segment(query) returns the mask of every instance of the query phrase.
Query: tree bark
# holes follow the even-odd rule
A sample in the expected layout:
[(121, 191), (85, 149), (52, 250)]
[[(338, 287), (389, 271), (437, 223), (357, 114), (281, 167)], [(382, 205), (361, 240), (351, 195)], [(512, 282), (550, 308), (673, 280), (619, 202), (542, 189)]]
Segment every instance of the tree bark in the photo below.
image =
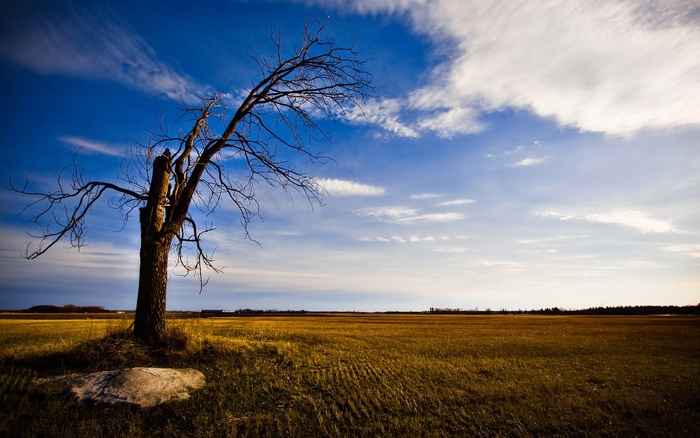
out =
[(164, 225), (170, 172), (170, 156), (167, 149), (163, 155), (157, 157), (154, 161), (152, 179), (146, 206), (140, 209), (141, 237), (140, 264), (138, 294), (134, 325), (134, 336), (138, 341), (151, 345), (157, 343), (161, 340), (165, 330), (165, 319), (168, 272), (168, 259), (172, 241), (174, 236)]
[(152, 345), (161, 340), (166, 328), (165, 320), (167, 284), (168, 278), (168, 260), (171, 244), (171, 239), (162, 238), (152, 239), (147, 236), (142, 236), (140, 256), (140, 267), (137, 303), (134, 324), (134, 335), (136, 339), (146, 344)]

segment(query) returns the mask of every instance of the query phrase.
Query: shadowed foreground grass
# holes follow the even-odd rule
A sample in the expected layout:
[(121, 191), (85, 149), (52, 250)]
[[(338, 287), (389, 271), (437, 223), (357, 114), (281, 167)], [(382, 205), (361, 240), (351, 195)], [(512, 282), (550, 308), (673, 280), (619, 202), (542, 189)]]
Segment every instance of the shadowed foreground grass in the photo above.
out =
[[(548, 317), (528, 316), (342, 315), (335, 316), (292, 318), (188, 319), (171, 323), (190, 337), (185, 348), (148, 351), (117, 336), (103, 337), (125, 328), (129, 324), (106, 320), (0, 320), (0, 436), (414, 436), (692, 436), (700, 429), (700, 319), (691, 317)], [(175, 402), (149, 409), (87, 407), (67, 399), (58, 388), (34, 389), (31, 383), (35, 377), (72, 372), (85, 372), (137, 365), (192, 367), (204, 372), (208, 385), (184, 402)]]

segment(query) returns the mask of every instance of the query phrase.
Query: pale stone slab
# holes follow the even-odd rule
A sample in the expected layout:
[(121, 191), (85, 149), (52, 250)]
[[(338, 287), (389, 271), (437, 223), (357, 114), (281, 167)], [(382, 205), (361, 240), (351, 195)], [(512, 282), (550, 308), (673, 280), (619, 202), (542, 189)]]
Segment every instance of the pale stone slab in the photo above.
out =
[(86, 375), (70, 375), (53, 378), (42, 379), (37, 383), (42, 383), (50, 381), (66, 385), (73, 396), (77, 399), (86, 403), (111, 406), (116, 405), (129, 405), (143, 407), (151, 407), (166, 402), (176, 400), (184, 400), (189, 398), (189, 392), (201, 388), (205, 383), (205, 376), (200, 372), (193, 369), (178, 369), (138, 367), (134, 368), (98, 372)]

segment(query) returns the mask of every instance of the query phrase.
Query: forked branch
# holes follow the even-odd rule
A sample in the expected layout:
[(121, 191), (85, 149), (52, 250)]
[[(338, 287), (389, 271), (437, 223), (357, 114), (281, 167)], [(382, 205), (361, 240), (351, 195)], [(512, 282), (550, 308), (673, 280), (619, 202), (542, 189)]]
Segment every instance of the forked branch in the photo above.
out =
[[(109, 182), (93, 181), (85, 181), (85, 175), (74, 160), (72, 165), (65, 167), (59, 174), (57, 181), (58, 190), (48, 192), (38, 192), (29, 189), (29, 180), (27, 179), (22, 187), (16, 186), (10, 178), (6, 187), (14, 192), (35, 197), (36, 199), (23, 209), (23, 212), (35, 206), (40, 206), (40, 211), (30, 218), (30, 222), (41, 224), (46, 216), (50, 217), (49, 222), (41, 235), (30, 235), (34, 238), (40, 239), (36, 250), (30, 250), (31, 244), (27, 246), (23, 258), (34, 259), (45, 253), (66, 236), (71, 246), (80, 249), (85, 245), (85, 234), (84, 223), (85, 217), (99, 199), (109, 192), (114, 192), (124, 199), (117, 203), (121, 205), (129, 202), (146, 200), (145, 195)], [(66, 184), (64, 174), (71, 169), (70, 183)], [(55, 225), (52, 229), (50, 224)]]

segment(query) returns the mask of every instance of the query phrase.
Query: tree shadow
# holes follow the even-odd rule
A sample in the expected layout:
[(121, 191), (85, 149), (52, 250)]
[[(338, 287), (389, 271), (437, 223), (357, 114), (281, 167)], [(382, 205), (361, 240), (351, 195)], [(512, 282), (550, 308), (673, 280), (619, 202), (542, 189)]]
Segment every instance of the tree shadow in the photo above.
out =
[[(203, 352), (189, 349), (187, 336), (183, 331), (174, 330), (163, 337), (162, 341), (154, 345), (145, 345), (136, 341), (130, 330), (124, 330), (107, 335), (103, 338), (95, 339), (80, 343), (67, 350), (35, 354), (20, 358), (4, 358), (3, 368), (22, 368), (31, 370), (40, 375), (47, 376), (75, 373), (88, 373), (113, 369), (136, 367), (180, 367), (187, 366), (194, 361), (201, 361)], [(207, 350), (208, 346), (204, 344), (200, 350)]]

